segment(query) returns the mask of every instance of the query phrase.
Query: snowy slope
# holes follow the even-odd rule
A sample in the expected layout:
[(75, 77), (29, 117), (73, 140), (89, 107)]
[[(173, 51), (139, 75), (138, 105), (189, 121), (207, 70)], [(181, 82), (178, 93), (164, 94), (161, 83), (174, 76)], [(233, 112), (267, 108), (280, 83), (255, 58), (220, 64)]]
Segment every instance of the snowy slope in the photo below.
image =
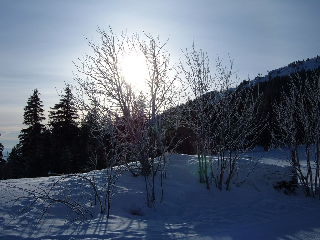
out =
[(263, 82), (268, 81), (268, 80), (278, 76), (279, 77), (290, 75), (290, 74), (295, 72), (300, 71), (303, 69), (306, 71), (316, 69), (320, 66), (320, 58), (318, 55), (317, 57), (301, 61), (298, 61), (291, 63), (287, 66), (276, 69), (269, 72), (268, 75), (264, 76), (265, 77), (259, 76), (255, 78), (255, 79), (251, 81), (251, 84), (256, 84), (259, 82)]
[[(161, 204), (161, 191), (160, 184), (157, 185), (157, 191), (155, 209), (146, 207), (145, 183), (143, 177), (134, 177), (129, 173), (125, 173), (119, 178), (112, 202), (110, 219), (106, 220), (106, 215), (100, 215), (97, 207), (90, 207), (90, 202), (94, 202), (88, 185), (73, 182), (67, 179), (61, 181), (60, 185), (54, 186), (58, 194), (64, 191), (72, 192), (72, 198), (81, 202), (86, 201), (93, 213), (93, 217), (88, 216), (88, 221), (71, 221), (76, 216), (68, 214), (68, 209), (58, 204), (54, 204), (50, 211), (46, 213), (40, 223), (36, 222), (42, 214), (43, 206), (40, 202), (34, 205), (33, 210), (19, 215), (15, 218), (11, 218), (22, 207), (29, 203), (28, 199), (21, 198), (9, 209), (5, 201), (10, 199), (13, 193), (17, 197), (22, 195), (21, 189), (35, 190), (41, 187), (46, 189), (61, 177), (13, 180), (1, 181), (0, 230), (0, 239), (131, 239), (320, 239), (320, 203), (318, 199), (306, 198), (299, 189), (295, 195), (285, 195), (282, 191), (278, 191), (273, 188), (273, 183), (285, 179), (290, 170), (286, 161), (281, 159), (282, 155), (274, 149), (261, 159), (245, 183), (238, 187), (234, 184), (230, 191), (220, 191), (212, 185), (211, 190), (207, 190), (204, 184), (198, 183), (197, 160), (195, 156), (181, 155), (171, 155), (167, 177), (164, 181), (164, 196)], [(244, 158), (241, 162), (243, 170), (238, 175), (237, 183), (242, 181), (255, 164), (255, 158), (265, 153), (257, 150), (255, 153)], [(86, 174), (94, 174), (96, 181), (103, 184), (103, 170)], [(20, 186), (13, 191), (4, 191), (8, 184)]]

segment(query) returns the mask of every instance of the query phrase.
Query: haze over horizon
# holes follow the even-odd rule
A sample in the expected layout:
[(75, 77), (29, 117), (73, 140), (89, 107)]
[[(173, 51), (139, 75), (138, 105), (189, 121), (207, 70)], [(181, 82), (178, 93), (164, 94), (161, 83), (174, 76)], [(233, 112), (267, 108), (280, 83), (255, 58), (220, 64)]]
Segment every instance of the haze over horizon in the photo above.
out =
[(85, 38), (92, 40), (95, 44), (100, 44), (100, 37), (96, 31), (98, 27), (107, 31), (110, 25), (116, 34), (127, 31), (129, 36), (133, 33), (143, 34), (143, 31), (159, 37), (162, 41), (169, 40), (166, 50), (170, 51), (172, 63), (176, 63), (181, 55), (181, 49), (191, 48), (193, 41), (197, 49), (202, 49), (209, 54), (213, 73), (216, 57), (228, 58), (228, 53), (234, 61), (234, 67), (240, 80), (248, 79), (248, 75), (252, 79), (259, 74), (265, 75), (268, 71), (284, 66), (294, 61), (315, 57), (319, 54), (320, 4), (319, 0), (301, 1), (295, 0), (245, 1), (228, 1), (207, 0), (199, 1), (183, 0), (148, 1), (144, 0), (130, 1), (96, 1), (92, 2), (81, 0), (62, 1), (62, 0), (51, 1), (31, 0), (27, 1), (11, 0), (1, 0), (0, 5), (0, 50), (2, 58), (0, 60), (0, 80), (1, 84), (0, 107), (0, 142), (7, 148), (11, 148), (18, 143), (18, 136), (23, 126), (23, 109), (34, 89), (38, 89), (46, 112), (60, 100), (58, 93), (62, 91), (66, 83), (73, 83), (73, 73), (76, 69), (73, 63), (90, 51)]

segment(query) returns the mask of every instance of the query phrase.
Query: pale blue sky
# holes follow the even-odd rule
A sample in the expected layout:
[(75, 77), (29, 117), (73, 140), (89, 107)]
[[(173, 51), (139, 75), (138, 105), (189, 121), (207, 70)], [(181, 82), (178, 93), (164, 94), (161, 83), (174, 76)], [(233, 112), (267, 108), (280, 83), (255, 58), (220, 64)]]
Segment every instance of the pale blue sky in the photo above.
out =
[(234, 60), (234, 65), (240, 79), (254, 78), (258, 73), (267, 74), (267, 70), (271, 70), (288, 64), (293, 61), (314, 57), (320, 54), (320, 1), (316, 0), (299, 1), (295, 0), (243, 0), (225, 1), (217, 0), (201, 0), (197, 1), (181, 0), (164, 0), (160, 1), (144, 0), (135, 1), (111, 0), (102, 1), (60, 0), (51, 1), (47, 0), (0, 0), (0, 81), (1, 85), (0, 104), (0, 140), (6, 148), (12, 148), (18, 141), (17, 137), (23, 126), (23, 109), (34, 88), (38, 88), (46, 111), (60, 100), (56, 90), (61, 91), (64, 87), (64, 82), (72, 83), (75, 68), (72, 62), (82, 57), (85, 53), (90, 52), (85, 37), (91, 39), (98, 44), (100, 40), (96, 32), (98, 26), (107, 31), (109, 24), (116, 33), (126, 30), (130, 33), (136, 32), (140, 34), (144, 31), (164, 40), (170, 38), (167, 49), (172, 54), (172, 61), (177, 61), (181, 53), (180, 49), (190, 48), (194, 40), (196, 47), (207, 51), (213, 64), (217, 55), (227, 58), (228, 52)]

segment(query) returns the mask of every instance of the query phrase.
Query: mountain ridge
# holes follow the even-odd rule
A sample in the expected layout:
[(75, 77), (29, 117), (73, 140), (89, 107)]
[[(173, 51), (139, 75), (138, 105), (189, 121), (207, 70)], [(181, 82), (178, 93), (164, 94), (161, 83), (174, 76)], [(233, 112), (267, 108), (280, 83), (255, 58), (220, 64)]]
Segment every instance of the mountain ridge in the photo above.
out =
[(264, 76), (260, 75), (257, 76), (253, 79), (248, 81), (244, 80), (243, 83), (245, 82), (248, 85), (255, 85), (260, 82), (265, 82), (277, 77), (289, 76), (291, 74), (295, 72), (299, 72), (303, 70), (307, 71), (310, 70), (314, 70), (320, 67), (320, 57), (318, 54), (316, 57), (312, 58), (308, 58), (305, 60), (300, 61), (302, 60), (295, 61), (291, 63), (286, 66), (282, 67), (269, 71), (268, 70), (268, 74)]

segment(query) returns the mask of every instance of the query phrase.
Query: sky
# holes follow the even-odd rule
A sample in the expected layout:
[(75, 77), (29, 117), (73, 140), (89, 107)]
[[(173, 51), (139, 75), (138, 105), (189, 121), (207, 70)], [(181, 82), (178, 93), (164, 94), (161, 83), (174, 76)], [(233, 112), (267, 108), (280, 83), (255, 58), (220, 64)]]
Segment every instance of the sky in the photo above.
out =
[(240, 80), (252, 79), (259, 74), (265, 75), (268, 71), (285, 66), (294, 61), (315, 57), (320, 54), (320, 1), (316, 0), (301, 1), (295, 0), (246, 0), (238, 1), (202, 0), (198, 1), (184, 0), (137, 0), (133, 1), (125, 0), (86, 1), (80, 0), (45, 0), (0, 0), (0, 135), (0, 142), (7, 148), (11, 148), (18, 143), (18, 136), (23, 126), (23, 109), (36, 87), (39, 91), (46, 113), (60, 100), (59, 94), (67, 83), (75, 84), (73, 77), (76, 69), (73, 63), (90, 51), (86, 38), (100, 45), (100, 37), (97, 32), (98, 27), (107, 31), (110, 25), (117, 35), (126, 30), (129, 35), (135, 33), (141, 35), (145, 32), (164, 40), (170, 39), (165, 49), (171, 54), (171, 61), (176, 64), (182, 55), (181, 49), (191, 48), (194, 41), (196, 49), (201, 49), (208, 53), (213, 70), (216, 57), (227, 59), (229, 54), (234, 61), (234, 67)]

